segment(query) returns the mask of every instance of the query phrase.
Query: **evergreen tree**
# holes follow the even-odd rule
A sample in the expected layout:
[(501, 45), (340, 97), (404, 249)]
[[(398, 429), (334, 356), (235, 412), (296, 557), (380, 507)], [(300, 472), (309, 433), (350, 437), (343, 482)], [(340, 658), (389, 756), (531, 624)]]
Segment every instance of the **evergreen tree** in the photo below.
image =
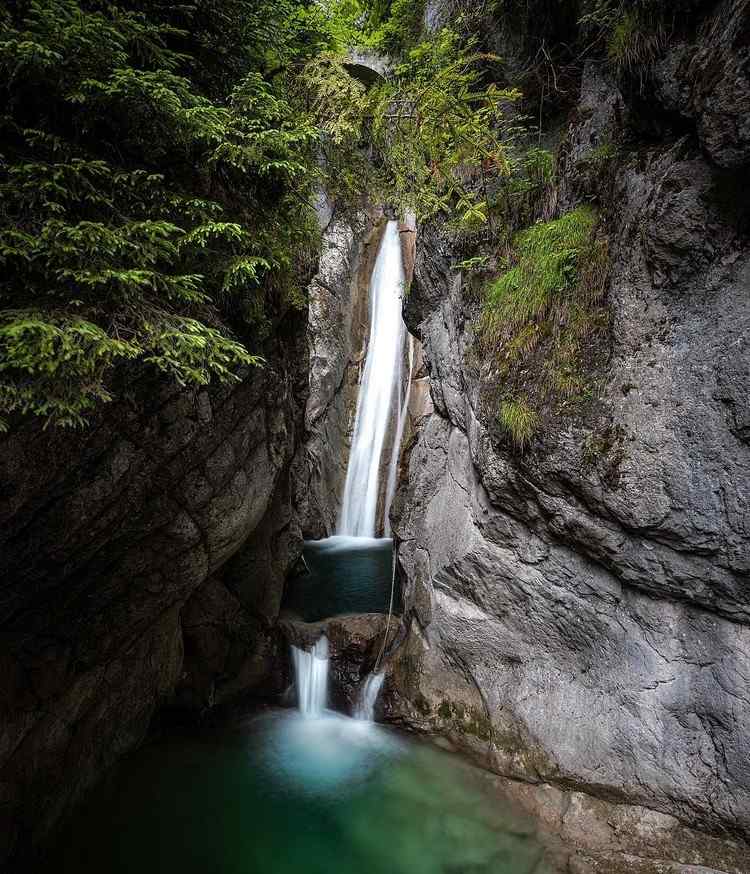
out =
[(238, 367), (259, 362), (226, 328), (227, 316), (243, 336), (262, 333), (268, 297), (293, 291), (300, 260), (315, 242), (309, 205), (316, 176), (315, 131), (295, 113), (275, 70), (319, 50), (328, 38), (302, 4), (292, 0), (266, 4), (232, 0), (179, 5), (146, 0), (123, 7), (75, 0), (34, 0), (4, 11), (0, 25), (0, 65), (5, 108), (0, 119), (0, 270), (0, 412), (31, 411), (63, 424), (77, 424), (97, 400), (109, 398), (108, 375), (118, 361), (140, 359), (185, 383), (234, 378)]
[(158, 369), (182, 384), (238, 379), (243, 367), (262, 363), (255, 351), (284, 300), (302, 304), (304, 279), (315, 259), (318, 235), (312, 204), (322, 184), (341, 201), (379, 200), (427, 216), (443, 210), (469, 225), (487, 220), (484, 175), (507, 172), (504, 146), (497, 133), (502, 104), (515, 95), (486, 84), (483, 69), (495, 62), (447, 30), (408, 50), (387, 80), (368, 88), (350, 75), (343, 60), (344, 42), (356, 40), (358, 2), (299, 0), (199, 0), (186, 4), (141, 0), (117, 6), (97, 0), (22, 0), (0, 9), (0, 197), (0, 429), (8, 426), (9, 416), (29, 412), (61, 425), (81, 425), (97, 403), (111, 399), (113, 370), (125, 361)]

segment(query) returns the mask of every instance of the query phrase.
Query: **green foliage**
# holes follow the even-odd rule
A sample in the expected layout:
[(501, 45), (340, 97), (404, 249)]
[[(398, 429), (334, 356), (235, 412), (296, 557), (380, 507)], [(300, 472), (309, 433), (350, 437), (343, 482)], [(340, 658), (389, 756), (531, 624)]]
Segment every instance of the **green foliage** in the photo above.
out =
[(608, 58), (618, 71), (639, 79), (642, 85), (652, 66), (666, 45), (668, 34), (679, 12), (677, 8), (680, 4), (668, 3), (663, 0), (636, 0), (630, 3), (623, 0), (589, 0), (583, 5), (587, 10), (581, 19), (581, 24), (586, 28), (602, 34), (606, 44)]
[(442, 211), (470, 229), (488, 220), (487, 180), (510, 172), (505, 144), (498, 133), (504, 106), (518, 95), (488, 83), (487, 73), (497, 61), (448, 29), (409, 49), (418, 30), (415, 8), (396, 0), (379, 11), (383, 33), (411, 34), (399, 42), (402, 61), (387, 80), (368, 88), (351, 76), (341, 58), (344, 41), (375, 27), (376, 13), (353, 0), (309, 4), (302, 0), (203, 0), (184, 6), (141, 0), (121, 7), (90, 0), (30, 0), (0, 18), (0, 80), (5, 110), (0, 117), (0, 327), (0, 417), (21, 410), (61, 424), (80, 424), (98, 402), (111, 399), (113, 369), (127, 361), (154, 368), (187, 385), (230, 379), (245, 366), (261, 362), (249, 349), (259, 345), (288, 304), (304, 304), (303, 281), (314, 261), (319, 236), (312, 204), (322, 184), (340, 202), (382, 201), (424, 219)]
[(591, 207), (582, 206), (554, 221), (538, 224), (518, 234), (515, 240), (516, 264), (489, 287), (485, 302), (484, 321), (485, 330), (490, 332), (509, 328), (521, 328), (533, 321), (538, 322), (547, 318), (569, 288), (578, 282), (580, 265), (589, 245), (597, 215)]
[(20, 410), (64, 425), (81, 424), (96, 402), (110, 400), (112, 368), (125, 361), (142, 361), (184, 384), (233, 379), (239, 368), (261, 363), (236, 337), (259, 340), (284, 298), (301, 299), (296, 285), (316, 238), (311, 196), (320, 178), (316, 152), (319, 132), (293, 102), (285, 77), (271, 74), (330, 46), (331, 39), (318, 16), (297, 0), (261, 4), (236, 0), (204, 0), (188, 7), (145, 2), (119, 7), (83, 0), (33, 0), (0, 20), (0, 67), (5, 113), (0, 119), (0, 270), (0, 415)]
[(548, 185), (552, 180), (554, 173), (554, 155), (548, 150), (534, 147), (528, 150), (523, 157), (521, 164), (523, 171), (523, 186), (531, 188), (539, 188)]
[[(5, 311), (0, 329), (0, 407), (6, 411), (34, 412), (62, 424), (82, 424), (84, 413), (91, 410), (97, 401), (111, 399), (103, 381), (104, 373), (117, 361), (135, 358), (130, 344), (113, 338), (95, 324), (75, 317), (52, 321), (31, 309), (19, 312)], [(0, 419), (0, 429), (5, 430), (5, 424)]]
[(488, 208), (483, 191), (477, 197), (474, 183), (484, 175), (508, 173), (506, 149), (497, 132), (505, 104), (516, 97), (517, 93), (483, 83), (482, 65), (497, 61), (494, 57), (477, 52), (473, 42), (465, 43), (452, 31), (445, 29), (432, 39), (411, 50), (404, 63), (396, 69), (393, 82), (383, 86), (375, 96), (373, 139), (382, 154), (386, 156), (384, 188), (402, 210), (413, 209), (423, 220), (440, 212), (457, 214), (459, 221), (467, 225), (486, 223)]
[(616, 158), (618, 154), (617, 146), (611, 143), (604, 143), (591, 150), (585, 158), (585, 162), (596, 168), (604, 167)]
[(528, 446), (539, 424), (539, 416), (530, 406), (525, 398), (520, 397), (503, 401), (501, 405), (499, 418), (501, 426), (508, 434), (513, 444), (518, 450), (522, 450)]
[[(307, 103), (325, 134), (323, 141), (327, 166), (340, 168), (333, 175), (342, 190), (350, 180), (352, 193), (361, 193), (363, 181), (371, 198), (392, 204), (401, 212), (412, 210), (423, 220), (440, 213), (455, 215), (461, 224), (469, 226), (486, 223), (488, 216), (485, 179), (509, 172), (505, 143), (498, 133), (504, 107), (518, 96), (516, 92), (485, 83), (484, 70), (498, 59), (477, 51), (473, 41), (466, 42), (451, 30), (446, 29), (411, 50), (386, 81), (367, 89), (352, 80), (339, 60), (324, 56), (310, 61), (299, 80)], [(375, 158), (364, 165), (352, 161), (365, 135)]]
[[(554, 402), (570, 403), (585, 399), (590, 391), (584, 367), (588, 344), (606, 327), (607, 319), (602, 303), (608, 275), (607, 245), (597, 234), (597, 214), (591, 206), (581, 206), (553, 221), (539, 223), (517, 234), (513, 242), (510, 267), (484, 289), (482, 313), (478, 327), (479, 340), (486, 352), (493, 353), (500, 366), (500, 375), (510, 396), (500, 406), (500, 424), (511, 436), (515, 447), (523, 448), (530, 438), (523, 436), (529, 428), (531, 434), (540, 420), (542, 408)], [(516, 396), (521, 385), (524, 389), (523, 404)]]
[(554, 156), (550, 151), (536, 147), (532, 147), (513, 157), (509, 162), (510, 166), (508, 175), (501, 179), (490, 199), (491, 214), (500, 224), (502, 231), (515, 227), (523, 227), (534, 221), (535, 217), (543, 212), (544, 204), (554, 177)]
[(373, 3), (368, 21), (368, 44), (380, 51), (392, 56), (400, 56), (415, 46), (419, 40), (425, 8), (425, 0), (387, 0), (387, 2)]
[(341, 52), (355, 46), (367, 48), (394, 58), (399, 58), (418, 44), (421, 34), (426, 0), (324, 0), (324, 6), (335, 36), (336, 49)]
[(154, 314), (154, 321), (143, 320), (123, 339), (111, 336), (97, 325), (75, 316), (51, 316), (29, 310), (3, 312), (0, 324), (0, 404), (6, 412), (36, 413), (60, 425), (83, 425), (85, 414), (93, 409), (97, 401), (112, 400), (105, 381), (108, 371), (118, 363), (140, 359), (155, 366), (184, 385), (188, 383), (207, 384), (216, 375), (226, 380), (236, 379), (236, 365), (258, 365), (261, 359), (247, 353), (243, 346), (196, 320), (183, 318), (170, 320), (162, 313)]
[(465, 271), (470, 273), (475, 271), (480, 272), (487, 268), (489, 261), (489, 256), (485, 254), (474, 256), (462, 260), (455, 265), (454, 269)]
[(665, 42), (665, 35), (660, 21), (636, 9), (631, 9), (621, 13), (614, 23), (608, 41), (608, 56), (615, 66), (630, 73), (640, 73), (642, 67), (650, 65), (657, 57)]

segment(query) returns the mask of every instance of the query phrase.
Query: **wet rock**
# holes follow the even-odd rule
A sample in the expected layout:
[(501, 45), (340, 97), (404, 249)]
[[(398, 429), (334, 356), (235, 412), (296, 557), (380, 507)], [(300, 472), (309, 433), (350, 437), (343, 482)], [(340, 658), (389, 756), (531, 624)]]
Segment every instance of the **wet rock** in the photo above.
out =
[[(310, 649), (323, 633), (328, 638), (330, 659), (329, 692), (331, 707), (351, 715), (358, 700), (363, 682), (375, 666), (381, 653), (387, 653), (393, 643), (398, 632), (399, 617), (392, 617), (390, 621), (385, 614), (353, 614), (311, 623), (288, 619), (281, 620), (281, 630), (288, 644), (304, 649)], [(294, 682), (290, 667), (288, 674), (290, 682)]]

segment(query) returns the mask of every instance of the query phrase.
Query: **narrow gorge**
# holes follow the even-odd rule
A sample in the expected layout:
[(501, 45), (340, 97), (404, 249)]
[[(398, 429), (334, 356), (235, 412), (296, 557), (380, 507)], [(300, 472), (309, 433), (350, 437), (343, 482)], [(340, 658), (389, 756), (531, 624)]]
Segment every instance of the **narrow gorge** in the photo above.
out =
[(0, 869), (10, 872), (209, 872), (236, 874), (750, 874), (750, 47), (750, 0), (499, 0), (474, 7), (458, 2), (208, 2), (184, 7), (43, 0), (0, 9), (3, 83), (0, 354)]

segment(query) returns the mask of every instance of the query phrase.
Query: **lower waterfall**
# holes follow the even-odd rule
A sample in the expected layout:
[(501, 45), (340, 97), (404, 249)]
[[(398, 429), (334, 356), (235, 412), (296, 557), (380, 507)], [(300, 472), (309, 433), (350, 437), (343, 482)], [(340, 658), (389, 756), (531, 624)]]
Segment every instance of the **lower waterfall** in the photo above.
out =
[(301, 713), (308, 717), (320, 717), (326, 708), (329, 664), (327, 639), (323, 634), (309, 652), (292, 645), (292, 656), (295, 670), (298, 706)]
[(359, 700), (355, 708), (354, 715), (356, 719), (372, 722), (374, 721), (374, 710), (378, 695), (382, 686), (384, 679), (384, 673), (372, 673), (366, 679), (361, 690)]
[[(329, 661), (329, 642), (323, 634), (309, 651), (296, 646), (291, 647), (297, 693), (298, 709), (303, 716), (310, 718), (320, 718), (327, 709)], [(372, 673), (365, 679), (354, 712), (354, 717), (360, 721), (374, 722), (374, 707), (384, 680), (384, 673)]]

